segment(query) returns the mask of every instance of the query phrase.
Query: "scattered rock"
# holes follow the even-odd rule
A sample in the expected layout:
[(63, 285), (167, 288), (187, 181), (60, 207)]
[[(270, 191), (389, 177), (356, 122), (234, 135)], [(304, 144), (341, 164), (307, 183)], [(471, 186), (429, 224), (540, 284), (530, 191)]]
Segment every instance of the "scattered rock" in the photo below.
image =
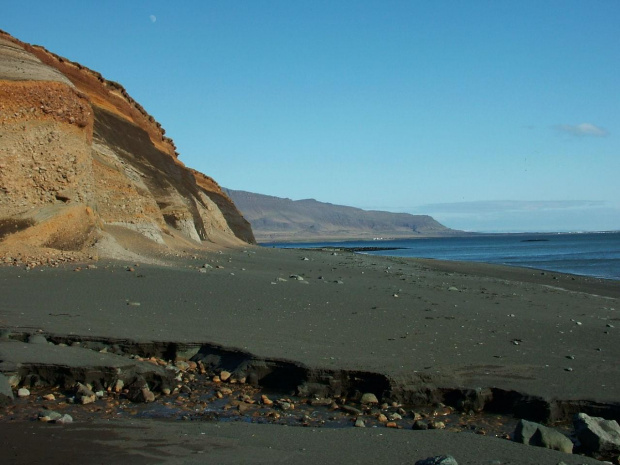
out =
[(14, 397), (12, 389), (8, 379), (0, 372), (0, 406), (4, 403), (10, 402), (14, 400)]
[(145, 388), (142, 388), (140, 392), (141, 392), (142, 402), (148, 403), (150, 402), (154, 402), (155, 400), (155, 394), (147, 387), (143, 387)]
[(55, 399), (55, 398), (54, 394), (47, 394), (42, 396), (43, 399), (49, 401), (54, 401)]
[(175, 362), (175, 366), (180, 370), (183, 372), (187, 371), (189, 369), (189, 365), (188, 362), (182, 360), (178, 360)]
[(339, 408), (344, 411), (351, 414), (356, 415), (362, 415), (363, 412), (359, 409), (356, 408), (352, 406), (346, 405), (341, 405)]
[(96, 396), (94, 392), (89, 388), (81, 383), (77, 383), (76, 388), (76, 392), (75, 396), (78, 401), (83, 405), (92, 403), (96, 401)]
[(230, 379), (231, 375), (231, 373), (225, 370), (220, 372), (220, 380), (224, 382)]
[(454, 286), (450, 286), (448, 289), (448, 291), (459, 291), (459, 289), (458, 288)]
[(431, 421), (430, 423), (429, 421), (428, 428), (431, 429), (445, 429), (446, 426), (444, 422), (442, 421)]
[(413, 423), (412, 428), (414, 430), (425, 430), (429, 429), (429, 428), (428, 424), (420, 420), (417, 420)]
[(237, 410), (238, 410), (240, 414), (245, 414), (254, 407), (252, 404), (244, 402), (242, 402), (237, 405)]
[(520, 420), (516, 428), (513, 436), (515, 442), (556, 450), (567, 453), (572, 453), (573, 445), (572, 441), (567, 437), (561, 433), (555, 430), (536, 423), (524, 420)]
[(8, 382), (12, 389), (17, 389), (21, 381), (21, 377), (19, 375), (15, 374), (8, 377)]
[(28, 343), (33, 344), (47, 344), (48, 342), (46, 338), (43, 335), (39, 334), (31, 334), (28, 339)]
[(44, 410), (40, 412), (39, 411), (38, 417), (37, 415), (39, 421), (44, 422), (54, 422), (62, 417), (63, 416), (59, 413), (54, 411), (48, 410)]
[(19, 388), (17, 392), (18, 397), (20, 397), (21, 398), (30, 396), (30, 391), (26, 388)]
[(356, 421), (354, 426), (357, 427), (365, 427), (365, 422), (360, 418), (359, 417)]
[(291, 403), (291, 402), (279, 400), (277, 404), (282, 410), (290, 410), (294, 409), (294, 404)]
[(124, 381), (120, 379), (118, 379), (115, 384), (113, 390), (115, 391), (113, 392), (119, 393), (123, 390), (124, 386)]
[(68, 424), (73, 422), (73, 418), (69, 415), (68, 414), (64, 414), (59, 418), (54, 421), (55, 424)]
[(371, 393), (366, 393), (364, 394), (363, 394), (360, 400), (361, 405), (362, 404), (377, 404), (379, 403), (378, 399), (375, 394)]
[(416, 461), (414, 465), (458, 465), (458, 463), (454, 457), (450, 455), (444, 455), (438, 456), (431, 457), (421, 460)]
[(616, 455), (620, 454), (620, 427), (616, 420), (607, 420), (600, 417), (591, 417), (584, 413), (580, 413), (575, 416), (573, 421), (576, 436), (580, 443), (582, 448), (591, 453), (599, 453), (607, 455)]

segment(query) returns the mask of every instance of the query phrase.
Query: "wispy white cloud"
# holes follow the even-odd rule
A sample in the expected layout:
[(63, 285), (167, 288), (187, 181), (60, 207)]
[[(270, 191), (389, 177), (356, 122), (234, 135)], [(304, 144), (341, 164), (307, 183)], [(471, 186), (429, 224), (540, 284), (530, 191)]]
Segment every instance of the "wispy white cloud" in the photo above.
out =
[(156, 16), (151, 14), (149, 17), (150, 21), (153, 23), (155, 23), (157, 21), (157, 17)]
[(485, 201), (446, 203), (425, 205), (409, 210), (411, 213), (431, 215), (441, 223), (452, 228), (470, 231), (502, 232), (549, 231), (589, 231), (620, 230), (620, 207), (604, 201), (581, 200), (559, 201), (507, 201)]
[(490, 214), (500, 212), (504, 213), (509, 212), (526, 212), (592, 208), (598, 208), (606, 206), (606, 202), (602, 201), (584, 200), (548, 201), (520, 201), (507, 200), (503, 201), (482, 201), (443, 203), (424, 205), (418, 208), (426, 212), (452, 214)]
[(609, 135), (609, 132), (603, 128), (597, 126), (590, 123), (582, 123), (575, 125), (564, 124), (553, 126), (557, 131), (579, 137), (589, 136), (592, 137), (605, 137)]

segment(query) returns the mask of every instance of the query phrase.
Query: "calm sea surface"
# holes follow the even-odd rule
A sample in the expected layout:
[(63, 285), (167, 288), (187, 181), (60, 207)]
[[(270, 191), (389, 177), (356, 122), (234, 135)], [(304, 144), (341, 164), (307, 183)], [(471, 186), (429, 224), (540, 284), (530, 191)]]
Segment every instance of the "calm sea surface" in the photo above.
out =
[(620, 232), (604, 233), (554, 234), (510, 234), (404, 240), (351, 241), (341, 242), (289, 243), (277, 243), (261, 244), (265, 246), (284, 248), (343, 247), (398, 247), (398, 250), (375, 251), (366, 253), (389, 256), (429, 258), (448, 260), (473, 261), (533, 268), (616, 280), (620, 280)]

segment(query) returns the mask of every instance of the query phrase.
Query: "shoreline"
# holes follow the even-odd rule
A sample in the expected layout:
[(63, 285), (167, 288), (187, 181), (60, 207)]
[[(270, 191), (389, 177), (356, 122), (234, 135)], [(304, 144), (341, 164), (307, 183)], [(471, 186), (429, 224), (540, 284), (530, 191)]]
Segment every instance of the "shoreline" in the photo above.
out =
[[(71, 340), (123, 342), (161, 351), (161, 355), (196, 348), (193, 358), (218, 356), (223, 368), (256, 376), (258, 383), (269, 388), (310, 385), (333, 397), (338, 393), (353, 401), (360, 392), (373, 391), (381, 400), (412, 403), (457, 402), (474, 392), (481, 408), (491, 408), (507, 393), (520, 393), (506, 409), (546, 421), (568, 417), (577, 408), (619, 417), (620, 369), (613, 363), (619, 352), (614, 324), (620, 291), (618, 287), (596, 279), (484, 264), (350, 254), (248, 247), (244, 249), (230, 249), (192, 259), (178, 259), (172, 268), (101, 260), (94, 269), (68, 267), (32, 269), (0, 268), (0, 289), (7, 298), (0, 326), (12, 334), (40, 334), (55, 342), (45, 353), (56, 352), (66, 366), (65, 349), (59, 343)], [(3, 341), (1, 372), (10, 373), (7, 362), (34, 367), (39, 356), (20, 361), (16, 351), (7, 349)], [(59, 362), (38, 360), (50, 369)]]
[(349, 242), (358, 242), (392, 241), (426, 239), (436, 239), (458, 237), (475, 237), (520, 236), (538, 236), (542, 235), (559, 236), (568, 236), (588, 234), (619, 234), (620, 230), (586, 231), (575, 231), (539, 232), (535, 231), (527, 232), (483, 232), (471, 231), (451, 230), (452, 232), (437, 234), (423, 234), (407, 236), (393, 236), (385, 235), (381, 238), (377, 238), (372, 236), (351, 236), (341, 237), (335, 236), (317, 237), (315, 236), (304, 239), (292, 238), (287, 236), (281, 240), (257, 241), (257, 246), (269, 246), (270, 244), (311, 243), (334, 242), (334, 243)]
[[(534, 243), (551, 242), (557, 237), (563, 238), (586, 235), (604, 235), (613, 234), (618, 235), (619, 231), (604, 231), (600, 232), (572, 233), (477, 233), (466, 236), (399, 238), (381, 240), (353, 239), (340, 241), (259, 243), (259, 247), (304, 250), (318, 249), (362, 253), (373, 255), (455, 262), (477, 263), (529, 269), (552, 273), (558, 273), (602, 279), (613, 282), (620, 281), (620, 270), (606, 267), (584, 269), (572, 267), (566, 268), (562, 260), (557, 260), (567, 252), (558, 248), (562, 243), (552, 243), (551, 254), (544, 250), (542, 256), (547, 258), (555, 265), (543, 266), (532, 256), (527, 255), (527, 251), (520, 248), (511, 243), (492, 243), (489, 252), (485, 255), (477, 255), (480, 244), (465, 242), (458, 248), (441, 245), (431, 246), (429, 250), (423, 246), (421, 250), (409, 245), (412, 241), (426, 240), (486, 238), (513, 238), (522, 243)], [(405, 255), (380, 253), (380, 252), (406, 250)], [(601, 249), (588, 252), (593, 258), (605, 251)], [(472, 253), (465, 254), (459, 251), (464, 250), (468, 251)], [(416, 255), (406, 255), (416, 250)], [(452, 249), (454, 258), (449, 257)], [(609, 245), (616, 248), (616, 242)], [(506, 249), (511, 246), (515, 249)]]

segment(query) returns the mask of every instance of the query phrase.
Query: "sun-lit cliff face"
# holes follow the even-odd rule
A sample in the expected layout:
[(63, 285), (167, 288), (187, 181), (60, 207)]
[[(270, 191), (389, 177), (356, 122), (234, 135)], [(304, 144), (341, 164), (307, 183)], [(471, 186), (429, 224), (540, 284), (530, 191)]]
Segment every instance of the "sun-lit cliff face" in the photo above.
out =
[(235, 245), (254, 242), (252, 231), (232, 202), (212, 179), (185, 167), (179, 160), (173, 141), (165, 135), (165, 131), (119, 84), (105, 80), (100, 74), (55, 55), (40, 47), (25, 44), (0, 31), (0, 245), (6, 254), (18, 247), (81, 251), (97, 250), (99, 254), (118, 256), (135, 245), (163, 250), (206, 246), (210, 244)]

